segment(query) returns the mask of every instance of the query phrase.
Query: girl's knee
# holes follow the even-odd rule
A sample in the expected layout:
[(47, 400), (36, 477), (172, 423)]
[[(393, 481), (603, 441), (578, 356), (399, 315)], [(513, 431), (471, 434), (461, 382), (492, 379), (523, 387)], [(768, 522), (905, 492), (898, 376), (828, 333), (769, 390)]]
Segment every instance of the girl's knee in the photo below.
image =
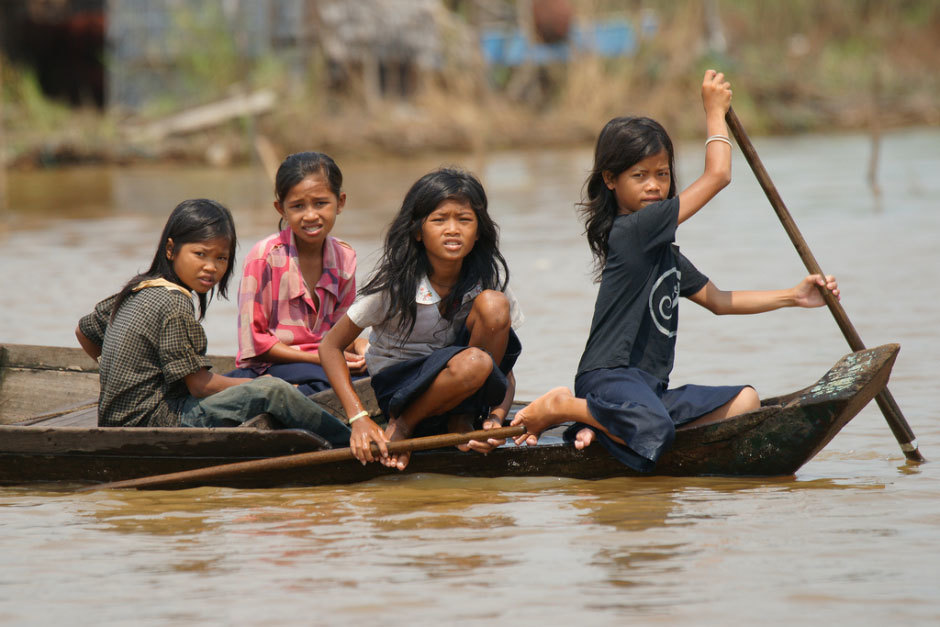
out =
[(257, 390), (259, 394), (270, 397), (281, 395), (287, 395), (297, 392), (296, 388), (290, 383), (282, 379), (271, 376), (264, 376), (255, 379), (245, 385), (253, 386)]
[(509, 328), (511, 322), (510, 305), (508, 299), (504, 293), (494, 290), (484, 290), (474, 300), (471, 315), (476, 315), (486, 327), (496, 330)]
[(464, 387), (473, 391), (480, 388), (489, 376), (493, 367), (493, 358), (485, 351), (475, 347), (469, 347), (456, 355), (448, 361), (447, 368), (452, 376)]
[(745, 386), (734, 399), (735, 409), (740, 413), (754, 410), (760, 408), (760, 400), (757, 392), (752, 386)]

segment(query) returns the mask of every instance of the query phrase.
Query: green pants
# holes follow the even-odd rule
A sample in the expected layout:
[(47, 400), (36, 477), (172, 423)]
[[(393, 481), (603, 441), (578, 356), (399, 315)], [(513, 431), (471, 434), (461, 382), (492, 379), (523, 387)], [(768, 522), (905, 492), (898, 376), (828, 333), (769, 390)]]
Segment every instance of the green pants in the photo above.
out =
[(185, 401), (181, 413), (181, 422), (183, 427), (231, 427), (242, 423), (261, 413), (268, 413), (287, 427), (304, 429), (319, 435), (336, 447), (348, 447), (351, 431), (346, 425), (284, 380), (272, 377), (261, 377), (241, 385), (235, 386), (201, 399), (191, 396)]

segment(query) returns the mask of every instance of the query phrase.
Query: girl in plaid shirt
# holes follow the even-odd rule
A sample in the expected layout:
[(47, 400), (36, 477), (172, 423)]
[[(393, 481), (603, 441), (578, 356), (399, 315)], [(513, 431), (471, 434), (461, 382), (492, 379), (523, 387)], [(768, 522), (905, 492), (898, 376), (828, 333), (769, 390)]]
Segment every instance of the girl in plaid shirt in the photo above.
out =
[(200, 199), (181, 202), (172, 212), (166, 224), (149, 270), (129, 280), (120, 292), (98, 303), (93, 312), (82, 318), (75, 333), (84, 351), (99, 361), (100, 383), (98, 418), (100, 426), (131, 427), (213, 427), (237, 425), (261, 413), (268, 413), (287, 426), (304, 429), (320, 435), (333, 445), (346, 446), (350, 432), (347, 427), (284, 380), (268, 377), (256, 379), (232, 378), (213, 373), (206, 354), (207, 338), (197, 319), (192, 296), (198, 299), (200, 321), (204, 315), (209, 298), (217, 291), (226, 298), (237, 239), (230, 211), (215, 201)]

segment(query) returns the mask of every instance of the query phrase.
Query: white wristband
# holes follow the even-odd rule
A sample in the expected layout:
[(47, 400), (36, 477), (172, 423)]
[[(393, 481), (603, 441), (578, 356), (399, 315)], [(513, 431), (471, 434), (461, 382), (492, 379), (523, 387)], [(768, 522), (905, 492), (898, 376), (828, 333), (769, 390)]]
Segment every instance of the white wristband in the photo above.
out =
[(714, 135), (709, 137), (705, 141), (705, 146), (707, 147), (709, 143), (715, 141), (719, 141), (725, 143), (730, 147), (734, 147), (728, 137), (723, 135)]
[(363, 410), (348, 419), (348, 424), (352, 425), (355, 421), (361, 418), (369, 417), (369, 411)]

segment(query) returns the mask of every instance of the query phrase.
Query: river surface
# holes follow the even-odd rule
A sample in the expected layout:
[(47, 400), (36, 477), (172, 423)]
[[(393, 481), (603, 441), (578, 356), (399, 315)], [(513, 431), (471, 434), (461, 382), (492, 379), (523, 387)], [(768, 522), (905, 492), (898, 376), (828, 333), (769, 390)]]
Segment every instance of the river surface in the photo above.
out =
[[(553, 478), (473, 479), (438, 476), (391, 477), (351, 486), (257, 491), (207, 488), (170, 492), (75, 493), (71, 485), (0, 487), (0, 624), (447, 624), (649, 624), (939, 624), (940, 611), (940, 464), (909, 465), (873, 403), (794, 477), (769, 479), (655, 478), (580, 481)], [(940, 460), (937, 375), (940, 355), (940, 210), (940, 130), (918, 129), (884, 135), (878, 175), (883, 194), (876, 198), (865, 181), (871, 141), (860, 135), (759, 139), (757, 149), (820, 264), (840, 278), (844, 307), (868, 346), (897, 341), (903, 346), (889, 386), (912, 426), (926, 458)], [(254, 241), (276, 230), (270, 182), (260, 169), (130, 167), (10, 173), (7, 210), (0, 217), (0, 342), (74, 346), (76, 320), (150, 261), (167, 213), (183, 198), (203, 196), (221, 200), (235, 213), (243, 256)], [(588, 250), (573, 209), (592, 155), (585, 150), (514, 152), (401, 162), (342, 163), (348, 202), (333, 231), (358, 249), (362, 279), (374, 264), (384, 228), (413, 180), (440, 163), (464, 164), (483, 178), (527, 323), (519, 330), (525, 350), (516, 368), (519, 398), (530, 399), (550, 387), (570, 384), (589, 326), (595, 293)], [(785, 310), (749, 317), (716, 317), (684, 300), (673, 383), (752, 383), (764, 397), (809, 385), (849, 350), (828, 310)], [(805, 275), (804, 267), (736, 148), (733, 183), (678, 232), (682, 249), (718, 286), (727, 289), (789, 288)], [(212, 302), (205, 323), (211, 353), (235, 351), (236, 308), (231, 301)], [(701, 170), (703, 151), (699, 142), (679, 145), (679, 185), (690, 183)]]

